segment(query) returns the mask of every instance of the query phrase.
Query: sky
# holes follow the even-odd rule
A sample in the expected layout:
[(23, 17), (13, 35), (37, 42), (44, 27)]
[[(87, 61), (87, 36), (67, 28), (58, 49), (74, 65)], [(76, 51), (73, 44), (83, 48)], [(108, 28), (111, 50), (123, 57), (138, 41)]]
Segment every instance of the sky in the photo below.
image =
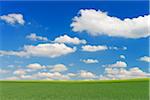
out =
[(85, 1), (87, 2), (81, 1), (76, 2), (74, 1), (43, 1), (45, 2), (38, 1), (34, 2), (34, 1), (27, 2), (26, 0), (21, 2), (0, 2), (0, 74), (0, 79), (3, 80), (103, 80), (137, 78), (149, 77), (149, 64), (150, 60), (149, 51), (149, 38), (150, 34), (148, 28), (149, 27), (148, 20), (150, 17), (148, 9), (149, 3), (146, 1), (93, 1), (95, 2)]

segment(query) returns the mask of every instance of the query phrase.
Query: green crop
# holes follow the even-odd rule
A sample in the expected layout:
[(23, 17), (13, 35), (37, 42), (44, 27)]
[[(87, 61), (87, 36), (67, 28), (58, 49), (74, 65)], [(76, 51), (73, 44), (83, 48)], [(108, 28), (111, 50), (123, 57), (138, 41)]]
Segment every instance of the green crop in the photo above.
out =
[(149, 100), (149, 93), (148, 89), (149, 84), (148, 79), (137, 79), (133, 80), (125, 80), (119, 81), (121, 80), (115, 81), (0, 81), (0, 100)]

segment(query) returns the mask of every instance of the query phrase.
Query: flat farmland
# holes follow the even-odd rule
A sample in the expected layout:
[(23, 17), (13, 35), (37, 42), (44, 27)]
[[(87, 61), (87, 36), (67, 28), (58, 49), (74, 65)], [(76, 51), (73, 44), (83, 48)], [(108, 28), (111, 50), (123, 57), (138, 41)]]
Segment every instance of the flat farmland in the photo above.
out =
[(148, 92), (149, 86), (149, 79), (137, 79), (133, 80), (126, 80), (106, 81), (0, 81), (0, 100), (149, 100), (149, 90)]

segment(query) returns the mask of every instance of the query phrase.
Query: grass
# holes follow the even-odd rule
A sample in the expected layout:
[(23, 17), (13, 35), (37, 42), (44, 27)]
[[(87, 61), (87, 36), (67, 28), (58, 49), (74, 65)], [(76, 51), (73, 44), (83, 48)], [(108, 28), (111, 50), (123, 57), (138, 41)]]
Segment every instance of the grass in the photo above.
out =
[(126, 80), (106, 81), (0, 81), (0, 100), (149, 100), (149, 90), (148, 92), (149, 87), (149, 83), (148, 79), (135, 79), (133, 80)]

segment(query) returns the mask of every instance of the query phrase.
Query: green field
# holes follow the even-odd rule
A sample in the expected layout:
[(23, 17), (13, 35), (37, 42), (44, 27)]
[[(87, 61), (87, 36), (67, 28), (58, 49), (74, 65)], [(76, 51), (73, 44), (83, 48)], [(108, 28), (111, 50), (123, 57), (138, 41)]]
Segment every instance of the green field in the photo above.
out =
[(0, 81), (0, 100), (149, 100), (149, 90), (148, 92), (149, 86), (148, 88), (149, 84), (148, 79), (136, 79), (136, 80), (108, 81)]

